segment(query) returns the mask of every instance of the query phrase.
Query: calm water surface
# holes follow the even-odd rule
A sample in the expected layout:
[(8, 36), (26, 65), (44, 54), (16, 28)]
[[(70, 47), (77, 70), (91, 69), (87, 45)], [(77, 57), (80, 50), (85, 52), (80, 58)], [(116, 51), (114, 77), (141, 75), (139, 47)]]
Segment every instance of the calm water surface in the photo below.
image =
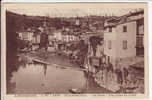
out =
[(69, 89), (76, 88), (80, 89), (81, 90), (85, 90), (85, 93), (104, 93), (108, 92), (109, 94), (109, 91), (108, 91), (103, 88), (99, 87), (92, 82), (93, 79), (88, 79), (90, 78), (85, 76), (87, 76), (84, 72), (77, 68), (68, 68), (57, 67), (54, 65), (49, 65), (38, 63), (30, 63), (32, 64), (27, 63), (23, 65), (20, 65), (17, 71), (12, 72), (12, 76), (10, 82), (11, 84), (15, 84), (14, 88), (13, 89), (13, 93), (69, 93)]

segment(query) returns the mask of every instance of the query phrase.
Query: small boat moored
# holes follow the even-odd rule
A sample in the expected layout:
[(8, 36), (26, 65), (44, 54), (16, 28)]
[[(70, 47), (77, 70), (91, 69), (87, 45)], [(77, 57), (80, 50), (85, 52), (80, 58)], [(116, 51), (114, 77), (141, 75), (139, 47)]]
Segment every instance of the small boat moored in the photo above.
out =
[(83, 93), (83, 91), (78, 89), (69, 89), (69, 92), (73, 94), (79, 94)]

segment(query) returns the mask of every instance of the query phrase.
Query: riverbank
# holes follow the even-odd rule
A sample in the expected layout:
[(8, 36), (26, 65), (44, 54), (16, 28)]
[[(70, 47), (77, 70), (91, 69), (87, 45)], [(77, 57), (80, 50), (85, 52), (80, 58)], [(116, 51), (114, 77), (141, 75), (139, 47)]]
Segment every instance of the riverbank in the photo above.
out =
[[(87, 77), (88, 81), (89, 81), (91, 82), (87, 84), (93, 86), (87, 89), (86, 93), (98, 93), (107, 94), (105, 93), (111, 94), (115, 92), (111, 91), (104, 87), (102, 87), (98, 84), (97, 83), (94, 78), (94, 74), (90, 72), (85, 72), (85, 76)], [(102, 93), (101, 91), (102, 89)]]
[(103, 87), (109, 90), (114, 92), (115, 93), (144, 93), (144, 62), (142, 57), (134, 57), (132, 58), (127, 58), (123, 59), (116, 64), (120, 66), (115, 66), (118, 68), (116, 69), (115, 69), (109, 66), (109, 64), (105, 65), (97, 65), (99, 66), (93, 65), (91, 62), (88, 68), (89, 72), (93, 74), (92, 75), (96, 84), (97, 84), (101, 87)]

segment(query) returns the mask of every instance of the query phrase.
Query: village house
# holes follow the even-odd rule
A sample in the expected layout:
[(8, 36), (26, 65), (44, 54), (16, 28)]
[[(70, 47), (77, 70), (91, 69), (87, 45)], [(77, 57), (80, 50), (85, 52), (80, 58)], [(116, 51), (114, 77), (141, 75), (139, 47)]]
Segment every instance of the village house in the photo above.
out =
[(33, 45), (39, 45), (40, 43), (40, 37), (41, 31), (37, 28), (34, 29), (33, 40), (32, 41)]
[(27, 30), (18, 32), (19, 39), (29, 41), (31, 42), (33, 39), (33, 34), (34, 34), (32, 30), (29, 28)]
[(117, 17), (113, 17), (105, 21), (105, 24), (104, 29), (105, 27), (104, 36), (104, 51), (105, 55), (109, 56), (110, 58), (110, 60), (115, 67), (116, 61), (116, 60), (120, 60), (124, 58), (133, 57), (141, 55), (144, 55), (144, 12), (143, 10), (139, 10), (141, 11), (131, 12), (123, 16)]
[(73, 52), (70, 50), (71, 46), (72, 45), (77, 45), (75, 44), (79, 42), (79, 36), (70, 31), (63, 31), (62, 34), (62, 38), (63, 48), (64, 48), (63, 52), (68, 55), (69, 52)]
[(56, 30), (53, 32), (52, 33), (54, 37), (54, 39), (56, 39), (58, 41), (62, 41), (62, 30)]
[(62, 41), (62, 31), (61, 30), (57, 30), (53, 29), (52, 31), (48, 32), (48, 39), (50, 47), (51, 46), (53, 46), (57, 45), (57, 42)]
[(52, 31), (48, 33), (48, 37), (49, 45), (54, 47), (55, 49), (59, 49), (58, 48), (62, 41), (62, 30), (55, 30), (53, 31)]
[(64, 32), (63, 31), (62, 36), (63, 40), (62, 38), (63, 42), (69, 43), (67, 42), (78, 41), (79, 41), (79, 37), (76, 35), (68, 32)]
[(33, 37), (33, 44), (39, 44), (40, 42), (40, 33), (36, 33), (38, 34), (34, 34)]
[(49, 44), (50, 46), (54, 46), (55, 38), (54, 39), (54, 34), (53, 33), (49, 33), (48, 36)]
[(39, 48), (40, 40), (40, 36), (39, 32), (37, 32), (33, 29), (32, 28), (28, 28), (28, 29), (21, 32), (22, 31), (18, 32), (18, 37), (19, 39), (24, 41), (26, 44), (27, 48), (31, 50), (35, 50)]

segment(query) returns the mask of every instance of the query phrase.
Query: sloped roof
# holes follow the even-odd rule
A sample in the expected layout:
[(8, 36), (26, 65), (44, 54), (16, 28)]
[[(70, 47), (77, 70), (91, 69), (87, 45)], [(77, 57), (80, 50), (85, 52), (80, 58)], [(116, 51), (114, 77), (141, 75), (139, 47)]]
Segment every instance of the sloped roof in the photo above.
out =
[[(144, 12), (144, 10), (138, 10), (140, 11), (130, 12), (129, 13), (119, 17), (113, 16), (107, 19), (106, 22), (108, 23), (105, 23), (105, 27), (111, 26), (115, 26), (119, 24), (129, 22), (130, 21), (140, 19), (137, 17), (133, 19), (128, 18), (132, 16), (137, 16), (137, 15), (145, 13)], [(141, 18), (144, 16), (140, 17)]]

